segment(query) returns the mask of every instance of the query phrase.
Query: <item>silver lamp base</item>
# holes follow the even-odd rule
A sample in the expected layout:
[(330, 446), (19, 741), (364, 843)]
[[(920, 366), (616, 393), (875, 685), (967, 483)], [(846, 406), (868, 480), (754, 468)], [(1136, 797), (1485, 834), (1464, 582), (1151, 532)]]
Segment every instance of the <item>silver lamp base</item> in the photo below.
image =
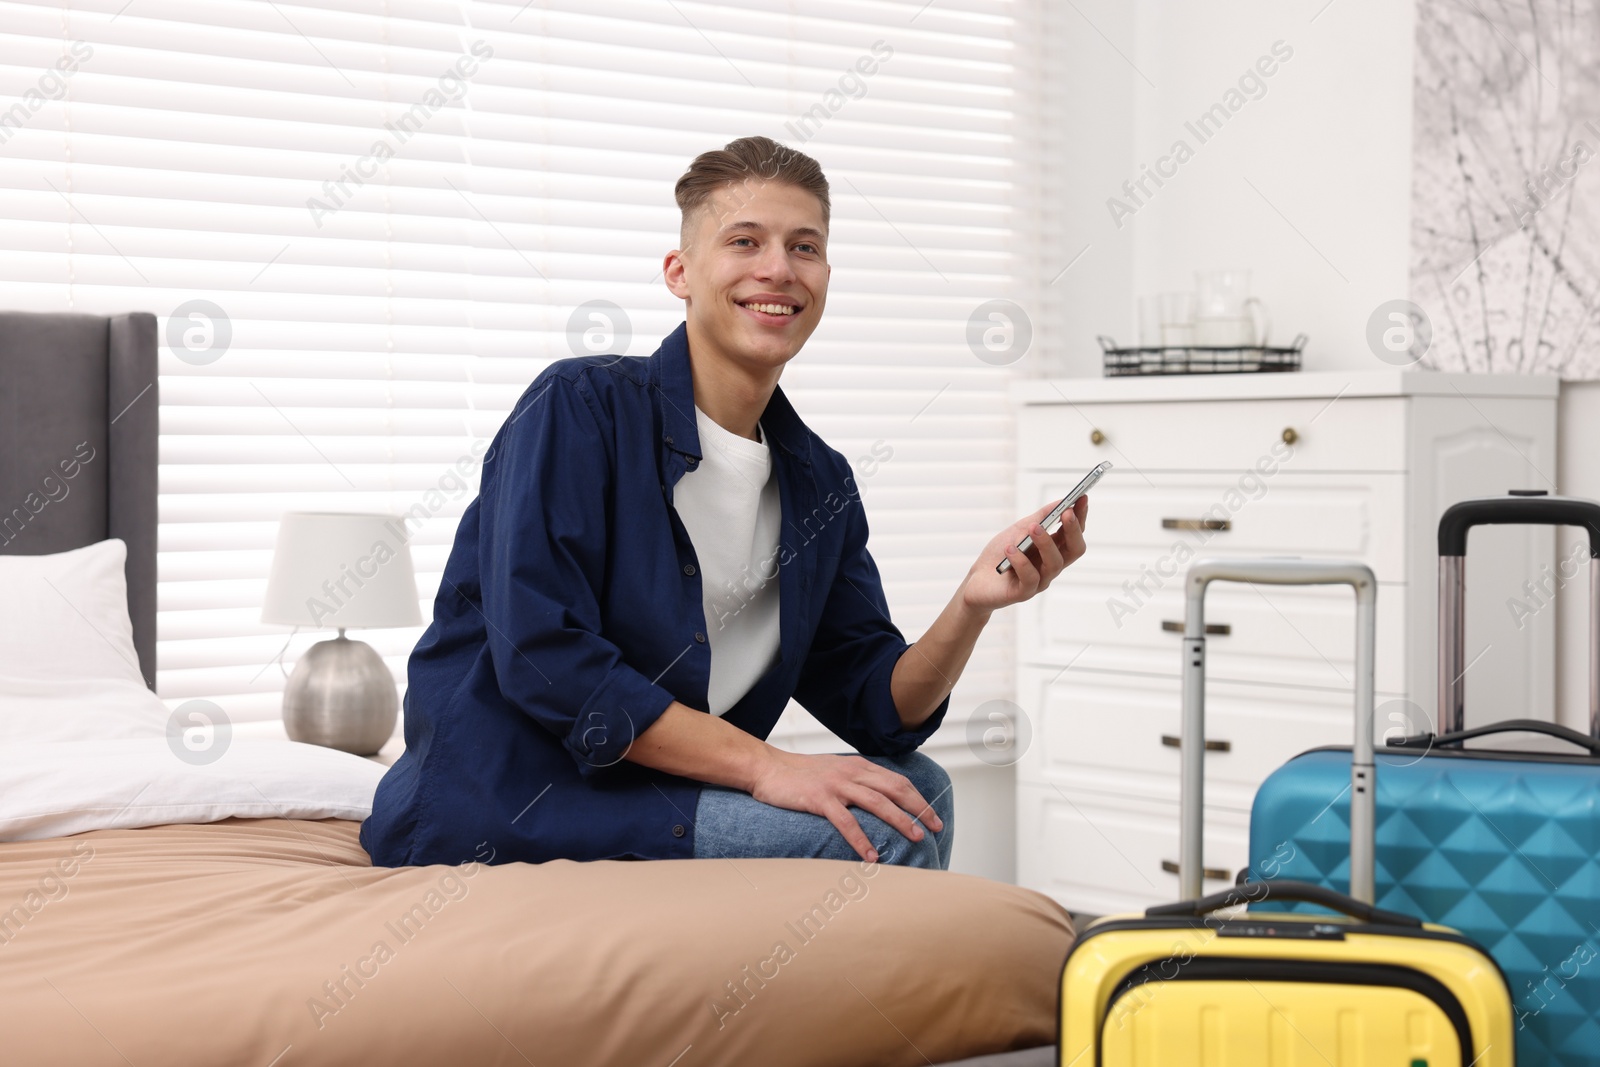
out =
[(294, 741), (312, 743), (365, 756), (373, 755), (392, 737), (398, 716), (399, 696), (393, 677), (377, 652), (367, 643), (346, 638), (341, 628), (338, 637), (315, 644), (300, 658), (283, 694), (283, 721), (289, 737)]

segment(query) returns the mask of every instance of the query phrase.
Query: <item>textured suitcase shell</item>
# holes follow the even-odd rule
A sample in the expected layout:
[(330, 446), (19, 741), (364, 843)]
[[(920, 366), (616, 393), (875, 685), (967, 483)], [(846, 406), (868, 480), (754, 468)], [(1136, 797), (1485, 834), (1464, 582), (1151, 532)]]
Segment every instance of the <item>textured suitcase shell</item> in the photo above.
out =
[[(1485, 946), (1506, 974), (1516, 1018), (1518, 1062), (1525, 1067), (1600, 1067), (1600, 762), (1583, 757), (1535, 756), (1513, 759), (1472, 749), (1462, 752), (1378, 755), (1376, 904), (1452, 927)], [(1273, 773), (1256, 794), (1250, 825), (1251, 878), (1268, 874), (1342, 889), (1348, 876), (1348, 750), (1324, 749), (1302, 754)]]

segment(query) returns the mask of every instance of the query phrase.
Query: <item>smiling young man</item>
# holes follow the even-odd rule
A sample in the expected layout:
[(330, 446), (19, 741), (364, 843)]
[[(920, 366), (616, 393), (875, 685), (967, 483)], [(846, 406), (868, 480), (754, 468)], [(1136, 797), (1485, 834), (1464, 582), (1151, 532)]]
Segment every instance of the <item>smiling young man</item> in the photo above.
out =
[[(1084, 552), (1085, 497), (1051, 536), (1038, 525), (1050, 505), (1000, 531), (983, 550), (934, 623), (913, 646), (891, 622), (850, 463), (802, 423), (777, 383), (822, 318), (829, 282), (829, 185), (816, 161), (763, 137), (745, 137), (697, 157), (676, 185), (681, 247), (665, 255), (665, 284), (685, 305), (685, 320), (651, 356), (559, 359), (531, 384), (485, 454), (480, 493), (462, 518), (428, 628), (409, 659), (404, 753), (381, 781), (360, 839), (378, 865), (565, 859), (801, 856), (948, 868), (953, 830), (949, 776), (916, 748), (937, 729), (978, 636), (994, 610), (1032, 597)], [(799, 755), (765, 742), (791, 696), (859, 754)], [(1036, 545), (1024, 554), (1013, 547), (1030, 533)]]

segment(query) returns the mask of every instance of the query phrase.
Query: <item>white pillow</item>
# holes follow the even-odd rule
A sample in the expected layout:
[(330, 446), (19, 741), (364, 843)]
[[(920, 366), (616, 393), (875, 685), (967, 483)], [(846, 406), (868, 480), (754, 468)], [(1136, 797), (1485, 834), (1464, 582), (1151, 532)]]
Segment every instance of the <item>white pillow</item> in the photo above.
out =
[(211, 822), (230, 817), (301, 819), (340, 818), (363, 821), (370, 813), (375, 789), (387, 768), (377, 762), (322, 746), (286, 741), (257, 741), (228, 745), (214, 761), (202, 764), (165, 738), (10, 744), (0, 747), (0, 841), (39, 840), (101, 829)]
[(168, 709), (144, 684), (133, 640), (125, 580), (126, 544), (115, 538), (66, 552), (33, 556), (0, 556), (0, 682), (0, 743), (80, 739), (165, 736)]

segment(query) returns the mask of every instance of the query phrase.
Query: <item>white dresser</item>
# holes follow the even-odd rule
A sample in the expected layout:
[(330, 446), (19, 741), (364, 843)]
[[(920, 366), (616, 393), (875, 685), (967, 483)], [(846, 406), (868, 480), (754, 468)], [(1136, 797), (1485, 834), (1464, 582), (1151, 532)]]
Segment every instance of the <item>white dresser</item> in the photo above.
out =
[[(1521, 489), (1556, 490), (1556, 379), (1383, 371), (1022, 381), (1013, 386), (1019, 417), (1018, 513), (1060, 498), (1091, 465), (1109, 460), (1115, 467), (1091, 494), (1087, 555), (1047, 591), (1017, 609), (1017, 702), (1032, 728), (1032, 738), (1017, 764), (1018, 880), (1079, 912), (1105, 915), (1176, 898), (1180, 630), (1187, 563), (1202, 556), (1295, 556), (1360, 559), (1378, 576), (1378, 734), (1431, 728), (1435, 697), (1437, 517), (1454, 500)], [(1351, 740), (1355, 599), (1342, 587), (1295, 589), (1218, 584), (1208, 594), (1207, 891), (1223, 888), (1247, 862), (1248, 809), (1257, 787), (1272, 770), (1306, 748)], [(1490, 526), (1471, 533), (1468, 566), (1467, 725), (1510, 716), (1553, 718), (1556, 608), (1540, 609), (1522, 583), (1539, 579), (1578, 540), (1571, 531)]]

